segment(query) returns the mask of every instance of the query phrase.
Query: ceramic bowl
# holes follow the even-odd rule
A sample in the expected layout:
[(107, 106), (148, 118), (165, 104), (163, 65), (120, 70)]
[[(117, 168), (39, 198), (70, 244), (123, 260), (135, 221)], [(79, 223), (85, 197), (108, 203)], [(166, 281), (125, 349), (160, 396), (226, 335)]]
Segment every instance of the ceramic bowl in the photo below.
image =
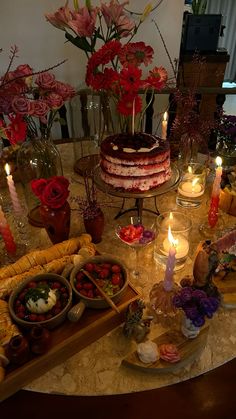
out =
[[(24, 328), (31, 328), (36, 325), (40, 325), (49, 329), (53, 329), (62, 323), (66, 318), (67, 314), (71, 307), (72, 303), (72, 289), (68, 280), (61, 276), (57, 274), (49, 273), (45, 273), (34, 276), (27, 279), (18, 286), (12, 293), (9, 299), (9, 308), (10, 314), (15, 323)], [(29, 289), (29, 284), (33, 282), (37, 283), (42, 282), (46, 284), (50, 283), (57, 284), (57, 287), (62, 288), (66, 288), (66, 294), (69, 296), (66, 299), (66, 304), (57, 315), (55, 308), (52, 313), (48, 312), (47, 317), (49, 317), (51, 313), (52, 317), (46, 319), (40, 320), (40, 318), (35, 321), (31, 321), (26, 319), (25, 317), (23, 318), (18, 317), (17, 312), (16, 306), (22, 302), (22, 305), (25, 306), (23, 297), (21, 296), (24, 294), (24, 290)], [(59, 291), (60, 295), (60, 301), (62, 301), (62, 294), (64, 293)], [(42, 316), (45, 317), (46, 314)], [(26, 313), (28, 312), (26, 309)]]
[[(108, 308), (109, 304), (102, 296), (98, 298), (90, 298), (80, 293), (76, 286), (76, 279), (77, 275), (82, 268), (85, 268), (85, 265), (90, 264), (109, 264), (112, 266), (117, 265), (120, 267), (120, 271), (123, 280), (123, 284), (119, 291), (114, 294), (114, 295), (110, 297), (113, 302), (116, 303), (120, 301), (122, 297), (125, 293), (128, 285), (128, 277), (127, 270), (123, 262), (118, 259), (108, 255), (103, 255), (101, 256), (96, 256), (85, 259), (84, 261), (75, 266), (75, 267), (72, 271), (70, 276), (70, 280), (71, 286), (76, 296), (85, 303), (86, 307), (98, 309)], [(95, 277), (100, 275), (99, 274), (95, 274)], [(90, 273), (93, 275), (93, 272)]]

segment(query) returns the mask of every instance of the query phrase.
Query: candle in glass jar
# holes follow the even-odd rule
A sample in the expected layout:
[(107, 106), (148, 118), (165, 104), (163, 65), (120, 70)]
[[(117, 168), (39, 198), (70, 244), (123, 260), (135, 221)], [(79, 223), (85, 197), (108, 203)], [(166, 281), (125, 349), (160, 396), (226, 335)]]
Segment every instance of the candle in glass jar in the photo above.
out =
[(166, 139), (167, 137), (167, 112), (165, 112), (163, 117), (162, 124), (162, 139)]
[(196, 178), (191, 181), (187, 181), (180, 184), (178, 188), (178, 192), (182, 195), (188, 197), (197, 197), (201, 196), (204, 192), (202, 185), (199, 184), (197, 178)]
[(13, 179), (11, 174), (10, 176), (10, 168), (8, 164), (6, 162), (5, 169), (7, 176), (7, 180), (9, 191), (11, 198), (13, 206), (14, 211), (17, 216), (19, 216), (23, 215), (23, 210), (20, 204), (18, 196), (16, 190), (15, 185)]
[[(181, 259), (187, 256), (189, 251), (189, 245), (188, 240), (184, 237), (180, 235), (176, 236), (178, 237), (175, 237), (176, 242), (175, 247), (176, 254), (175, 257), (177, 259)], [(163, 253), (167, 254), (169, 250), (170, 244), (169, 238), (168, 237), (164, 240), (163, 245)]]

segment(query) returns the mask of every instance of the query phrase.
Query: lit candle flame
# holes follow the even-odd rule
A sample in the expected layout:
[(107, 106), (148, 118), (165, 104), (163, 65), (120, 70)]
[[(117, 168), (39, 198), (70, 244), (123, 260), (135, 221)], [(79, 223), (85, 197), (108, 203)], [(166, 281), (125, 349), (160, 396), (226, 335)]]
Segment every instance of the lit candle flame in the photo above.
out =
[(168, 231), (168, 239), (171, 245), (172, 246), (177, 247), (178, 243), (178, 239), (174, 239), (174, 238), (172, 234), (170, 225), (169, 224)]
[(170, 212), (169, 219), (172, 220), (173, 220), (173, 214), (174, 213)]
[(6, 163), (5, 166), (5, 170), (7, 175), (10, 175), (10, 167), (8, 163)]
[(188, 173), (194, 173), (192, 171), (192, 167), (190, 166), (188, 166)]
[(165, 111), (163, 117), (163, 121), (167, 121), (167, 115), (168, 117), (167, 111)]
[(215, 161), (217, 166), (219, 167), (222, 166), (222, 158), (219, 156), (217, 156)]

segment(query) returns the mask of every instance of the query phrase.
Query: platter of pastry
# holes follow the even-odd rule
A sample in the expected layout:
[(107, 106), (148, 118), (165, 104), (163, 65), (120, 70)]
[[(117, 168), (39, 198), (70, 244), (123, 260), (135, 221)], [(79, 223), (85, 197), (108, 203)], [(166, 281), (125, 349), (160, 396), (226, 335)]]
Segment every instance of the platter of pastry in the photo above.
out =
[[(145, 360), (140, 357), (139, 347), (125, 358), (122, 360), (122, 364), (129, 367), (146, 372), (160, 374), (167, 373), (171, 373), (184, 367), (192, 363), (200, 355), (206, 344), (208, 332), (208, 326), (202, 328), (198, 336), (193, 339), (188, 339), (179, 331), (175, 330), (164, 333), (151, 341), (157, 348), (158, 355), (153, 362), (142, 362)], [(161, 352), (164, 359), (159, 356)], [(163, 356), (163, 352), (164, 350), (165, 356)]]
[[(10, 341), (19, 341), (22, 337), (30, 343), (31, 329), (24, 329), (19, 322), (15, 322), (9, 312), (11, 296), (28, 281), (41, 275), (53, 274), (65, 277), (69, 280), (71, 269), (80, 264), (89, 257), (94, 257), (97, 253), (96, 247), (91, 241), (91, 236), (87, 234), (82, 235), (54, 245), (47, 249), (33, 251), (25, 255), (13, 264), (0, 268), (0, 401), (10, 396), (33, 380), (67, 359), (74, 354), (87, 346), (123, 322), (128, 305), (140, 296), (129, 282), (121, 299), (116, 303), (117, 312), (109, 306), (98, 310), (87, 307), (79, 321), (73, 322), (66, 317), (61, 324), (49, 331), (50, 338), (47, 351), (39, 355), (30, 350), (25, 363), (15, 363), (8, 357)], [(72, 303), (73, 309), (78, 302), (75, 293), (73, 293)], [(30, 289), (31, 296), (34, 296), (34, 290)]]

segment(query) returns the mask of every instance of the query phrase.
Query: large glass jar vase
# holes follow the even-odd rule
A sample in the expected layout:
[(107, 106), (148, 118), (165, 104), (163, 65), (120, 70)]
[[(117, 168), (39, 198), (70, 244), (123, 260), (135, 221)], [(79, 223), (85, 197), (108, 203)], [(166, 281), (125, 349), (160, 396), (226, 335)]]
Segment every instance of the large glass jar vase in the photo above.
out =
[(22, 144), (18, 152), (17, 159), (17, 165), (21, 182), (23, 186), (26, 202), (28, 209), (28, 218), (30, 223), (35, 226), (42, 227), (39, 211), (40, 202), (33, 193), (31, 189), (31, 182), (33, 179), (46, 178), (63, 175), (63, 172), (60, 154), (50, 137), (44, 137), (40, 138), (29, 138), (26, 142)]

